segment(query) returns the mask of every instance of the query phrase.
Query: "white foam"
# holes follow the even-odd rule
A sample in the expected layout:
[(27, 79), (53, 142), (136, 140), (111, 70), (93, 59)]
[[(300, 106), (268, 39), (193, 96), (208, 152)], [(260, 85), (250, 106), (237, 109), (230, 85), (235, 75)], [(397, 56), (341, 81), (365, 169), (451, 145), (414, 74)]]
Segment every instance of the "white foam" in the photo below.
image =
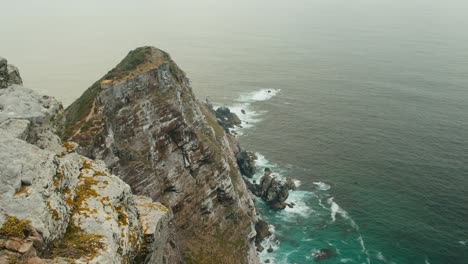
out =
[(282, 211), (280, 212), (285, 220), (288, 220), (295, 221), (294, 216), (308, 217), (308, 216), (315, 211), (312, 208), (307, 205), (306, 201), (312, 196), (313, 196), (313, 193), (306, 191), (301, 191), (295, 190), (297, 191), (291, 191), (287, 200), (288, 204), (289, 203), (293, 202), (295, 205), (291, 208), (287, 207)]
[(343, 258), (341, 259), (340, 260), (341, 263), (346, 263), (351, 262), (354, 260), (350, 258)]
[(464, 240), (466, 241), (458, 241), (458, 243), (464, 246), (466, 246), (468, 242), (468, 240)]
[(301, 186), (301, 184), (302, 184), (300, 180), (294, 180), (295, 187), (297, 188)]
[(317, 185), (317, 189), (321, 191), (326, 191), (330, 189), (331, 187), (331, 186), (323, 182), (313, 182), (314, 185)]
[(425, 260), (425, 264), (431, 264), (426, 256)]
[(377, 252), (376, 257), (377, 259), (382, 261), (386, 261), (385, 257), (383, 256), (382, 252), (378, 251), (380, 252)]
[(243, 135), (245, 130), (253, 127), (254, 125), (262, 120), (261, 116), (266, 112), (262, 111), (256, 111), (252, 109), (252, 103), (269, 100), (275, 96), (280, 92), (280, 89), (262, 89), (260, 90), (241, 95), (236, 101), (238, 102), (233, 105), (229, 106), (229, 109), (239, 117), (241, 121), (242, 128), (234, 128), (233, 131), (239, 135)]
[(335, 201), (334, 203), (334, 197), (332, 197), (328, 199), (328, 203), (331, 205), (330, 210), (331, 210), (331, 214), (332, 222), (335, 222), (336, 220), (336, 215), (338, 214), (345, 219), (349, 219), (349, 217), (346, 211), (341, 208)]
[(265, 101), (270, 99), (277, 95), (281, 90), (279, 89), (262, 89), (260, 90), (241, 95), (237, 100), (237, 101), (242, 102), (250, 102)]

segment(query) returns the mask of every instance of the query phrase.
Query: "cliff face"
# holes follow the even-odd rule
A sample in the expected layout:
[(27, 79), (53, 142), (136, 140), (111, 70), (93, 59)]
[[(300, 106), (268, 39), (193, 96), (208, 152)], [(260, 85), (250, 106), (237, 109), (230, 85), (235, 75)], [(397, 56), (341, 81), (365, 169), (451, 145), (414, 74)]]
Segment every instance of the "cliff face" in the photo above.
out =
[[(104, 162), (92, 160), (76, 153), (76, 144), (67, 142), (63, 145), (56, 133), (54, 123), (61, 123), (64, 108), (53, 98), (40, 95), (30, 89), (20, 86), (21, 82), (9, 75), (2, 75), (4, 85), (0, 90), (0, 263), (163, 263), (163, 250), (168, 238), (168, 224), (171, 214), (162, 204), (153, 202), (150, 198), (133, 195), (129, 186), (118, 177), (109, 172)], [(0, 59), (3, 65), (7, 65), (5, 59)], [(17, 70), (14, 76), (20, 77)], [(9, 64), (9, 69), (16, 69)]]
[(65, 111), (62, 138), (80, 143), (80, 153), (91, 158), (103, 159), (112, 172), (129, 184), (135, 193), (148, 196), (168, 206), (174, 214), (170, 227), (171, 236), (164, 250), (167, 263), (258, 263), (254, 247), (255, 225), (257, 218), (253, 204), (238, 169), (235, 157), (238, 151), (235, 140), (220, 127), (212, 113), (206, 106), (196, 100), (186, 76), (165, 52), (151, 47), (143, 47), (130, 52), (124, 60), (91, 87)]

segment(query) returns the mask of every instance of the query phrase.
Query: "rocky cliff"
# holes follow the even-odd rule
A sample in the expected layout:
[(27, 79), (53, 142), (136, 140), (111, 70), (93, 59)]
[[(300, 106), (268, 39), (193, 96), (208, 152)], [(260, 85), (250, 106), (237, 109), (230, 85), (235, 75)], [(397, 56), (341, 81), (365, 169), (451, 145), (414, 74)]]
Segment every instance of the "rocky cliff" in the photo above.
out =
[(257, 218), (254, 206), (239, 171), (236, 160), (239, 150), (235, 139), (221, 127), (208, 107), (196, 100), (185, 73), (175, 64), (167, 53), (152, 47), (143, 47), (131, 51), (118, 65), (90, 87), (85, 93), (66, 109), (62, 119), (55, 121), (61, 128), (63, 139), (78, 142), (80, 146), (79, 153), (90, 158), (103, 160), (110, 171), (128, 183), (136, 194), (148, 196), (168, 207), (174, 213), (169, 225), (170, 236), (164, 248), (165, 263), (258, 263), (255, 247), (255, 225)]
[(0, 263), (163, 263), (163, 251), (169, 235), (168, 223), (171, 216), (169, 209), (147, 197), (133, 195), (130, 186), (109, 172), (104, 162), (90, 159), (76, 153), (77, 144), (69, 142), (62, 143), (56, 132), (56, 123), (61, 123), (63, 116), (63, 107), (52, 97), (40, 95), (30, 89), (21, 86), (21, 79), (16, 68), (7, 64), (5, 59), (0, 58), (0, 74), (2, 86), (0, 92)]

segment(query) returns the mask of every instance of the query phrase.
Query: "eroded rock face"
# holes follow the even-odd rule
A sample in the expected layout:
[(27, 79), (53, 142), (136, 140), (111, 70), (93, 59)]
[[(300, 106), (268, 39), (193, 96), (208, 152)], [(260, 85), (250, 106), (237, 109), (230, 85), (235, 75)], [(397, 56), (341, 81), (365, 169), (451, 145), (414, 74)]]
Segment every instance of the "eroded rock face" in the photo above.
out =
[[(16, 260), (28, 263), (68, 263), (72, 260), (77, 263), (132, 263), (138, 258), (143, 259), (148, 263), (161, 263), (162, 255), (152, 256), (166, 243), (163, 233), (168, 232), (169, 210), (158, 203), (153, 203), (151, 199), (132, 196), (130, 187), (118, 177), (110, 173), (103, 162), (89, 159), (76, 153), (77, 144), (67, 142), (62, 146), (60, 139), (53, 133), (55, 129), (53, 123), (61, 113), (61, 106), (53, 98), (41, 96), (29, 89), (14, 84), (0, 90), (0, 173), (0, 263), (10, 263)], [(142, 228), (149, 225), (158, 229)], [(144, 211), (138, 207), (144, 205)], [(143, 203), (136, 202), (144, 199)], [(142, 252), (141, 248), (148, 249)]]
[(237, 162), (237, 163), (242, 174), (243, 175), (247, 177), (251, 178), (256, 172), (255, 160), (257, 160), (257, 156), (252, 152), (247, 151), (242, 149), (236, 154)]
[(196, 100), (186, 76), (170, 58), (167, 53), (151, 47), (143, 47), (132, 51), (120, 64), (92, 86), (75, 102), (65, 111), (66, 123), (64, 138), (78, 142), (82, 148), (82, 154), (94, 158), (102, 159), (111, 170), (129, 184), (137, 194), (148, 196), (171, 208), (174, 213), (172, 229), (165, 252), (168, 263), (192, 262), (197, 263), (258, 263), (254, 245), (255, 232), (254, 225), (257, 219), (255, 209), (238, 169), (230, 138), (207, 107)]
[(6, 88), (0, 90), (0, 128), (13, 135), (17, 138), (25, 140), (43, 149), (50, 150), (57, 153), (63, 151), (60, 138), (54, 133), (56, 132), (53, 123), (63, 112), (63, 106), (52, 97), (37, 94), (35, 91), (13, 83)]

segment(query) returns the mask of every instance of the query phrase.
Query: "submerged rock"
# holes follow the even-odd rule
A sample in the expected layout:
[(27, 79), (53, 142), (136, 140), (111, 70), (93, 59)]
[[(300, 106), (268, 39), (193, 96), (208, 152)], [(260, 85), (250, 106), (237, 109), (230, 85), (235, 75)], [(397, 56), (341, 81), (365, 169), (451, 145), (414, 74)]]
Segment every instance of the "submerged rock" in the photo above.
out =
[(326, 260), (334, 256), (334, 252), (332, 250), (328, 249), (320, 249), (314, 253), (314, 260), (319, 261)]

